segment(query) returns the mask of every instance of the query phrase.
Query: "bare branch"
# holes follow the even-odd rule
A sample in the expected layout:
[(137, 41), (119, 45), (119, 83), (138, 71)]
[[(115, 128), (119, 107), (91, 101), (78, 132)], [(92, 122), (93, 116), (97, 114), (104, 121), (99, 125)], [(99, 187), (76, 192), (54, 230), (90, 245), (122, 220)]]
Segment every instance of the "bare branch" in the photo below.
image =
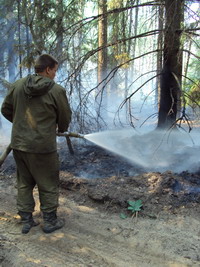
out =
[[(162, 5), (162, 4), (156, 1), (151, 1), (146, 3), (137, 5), (129, 6), (122, 8), (118, 8), (107, 11), (109, 12), (104, 13), (104, 16), (109, 16), (107, 15), (118, 13), (129, 10), (130, 9), (141, 7), (150, 6), (158, 6)], [(82, 25), (85, 25), (90, 22), (94, 20), (99, 19), (102, 15), (103, 14), (98, 14), (98, 15), (85, 18), (84, 18), (73, 24), (69, 27), (65, 29), (65, 31), (69, 31), (72, 28), (84, 22), (86, 22)]]
[[(115, 45), (118, 44), (126, 42), (126, 41), (138, 38), (142, 38), (154, 35), (159, 33), (161, 31), (159, 30), (153, 30), (151, 31), (134, 36), (133, 36), (129, 38), (121, 39), (114, 42), (110, 43), (105, 46), (98, 47), (95, 49), (90, 51), (84, 55), (82, 60), (81, 62), (72, 74), (67, 78), (62, 81), (63, 82), (70, 79), (72, 77), (78, 72), (81, 70), (85, 62), (92, 56), (96, 53), (101, 50)], [(143, 55), (146, 55), (153, 52), (148, 52), (147, 53)], [(132, 60), (130, 60), (125, 63), (128, 63), (134, 59), (130, 59)], [(155, 50), (154, 52), (157, 52), (161, 50)], [(141, 57), (141, 56), (137, 57), (135, 59)], [(119, 66), (126, 64), (124, 63)]]
[(149, 82), (158, 76), (157, 73), (156, 75), (152, 77), (147, 80), (140, 86), (131, 94), (121, 103), (120, 107), (122, 108), (126, 102), (130, 99), (131, 99), (132, 96), (137, 92), (144, 86)]

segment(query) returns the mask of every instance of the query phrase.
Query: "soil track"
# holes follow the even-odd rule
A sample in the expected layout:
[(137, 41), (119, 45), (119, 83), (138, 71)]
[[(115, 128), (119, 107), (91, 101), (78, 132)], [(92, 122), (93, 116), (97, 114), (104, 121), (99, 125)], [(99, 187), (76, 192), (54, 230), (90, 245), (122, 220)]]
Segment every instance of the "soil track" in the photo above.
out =
[[(122, 160), (94, 146), (81, 147), (72, 158), (61, 145), (59, 150), (61, 165), (60, 202), (59, 215), (64, 217), (66, 221), (65, 227), (51, 234), (44, 234), (39, 226), (33, 228), (26, 236), (20, 233), (21, 227), (16, 209), (15, 169), (11, 154), (0, 171), (0, 198), (1, 202), (0, 213), (0, 263), (2, 267), (14, 266), (18, 267), (41, 266), (55, 267), (60, 266), (77, 266), (98, 267), (102, 266), (141, 267), (187, 267), (200, 266), (200, 196), (199, 192), (200, 184), (200, 174), (183, 173), (178, 175), (171, 172), (159, 173), (146, 173), (138, 167), (131, 166)], [(127, 200), (142, 200), (143, 208), (138, 214), (137, 218), (129, 213), (127, 209)], [(36, 219), (42, 223), (42, 219), (39, 211), (38, 194), (36, 188), (34, 192), (37, 205), (34, 215)], [(85, 174), (89, 178), (93, 175), (96, 179), (84, 179)], [(125, 219), (120, 218), (121, 212), (128, 217)]]

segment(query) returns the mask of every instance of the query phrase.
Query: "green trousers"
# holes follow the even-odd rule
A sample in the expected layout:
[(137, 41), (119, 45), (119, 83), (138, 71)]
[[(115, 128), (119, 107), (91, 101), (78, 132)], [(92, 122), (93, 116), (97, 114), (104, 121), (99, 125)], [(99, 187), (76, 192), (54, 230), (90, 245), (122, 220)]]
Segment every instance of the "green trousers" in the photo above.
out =
[(56, 210), (58, 206), (59, 186), (59, 163), (58, 156), (57, 152), (54, 152), (46, 154), (30, 153), (24, 152), (17, 150), (13, 150), (14, 157), (17, 167), (17, 187), (18, 191), (17, 200), (17, 205), (18, 211), (29, 212), (34, 212), (35, 203), (33, 195), (33, 189), (37, 184), (39, 195), (40, 203), (40, 207), (41, 211), (46, 212), (51, 212)]

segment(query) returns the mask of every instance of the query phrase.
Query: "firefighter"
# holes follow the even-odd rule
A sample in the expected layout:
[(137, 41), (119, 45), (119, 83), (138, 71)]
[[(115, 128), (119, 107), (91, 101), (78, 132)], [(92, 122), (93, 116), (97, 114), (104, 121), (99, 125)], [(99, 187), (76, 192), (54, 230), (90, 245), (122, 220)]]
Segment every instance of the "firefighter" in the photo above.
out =
[(64, 226), (64, 219), (57, 217), (57, 213), (59, 193), (59, 163), (57, 151), (56, 136), (56, 132), (62, 132), (67, 131), (71, 120), (71, 111), (66, 94), (65, 89), (53, 81), (55, 77), (58, 67), (58, 61), (50, 55), (46, 54), (42, 54), (36, 59), (35, 66), (35, 74), (30, 75), (14, 82), (3, 102), (1, 109), (3, 116), (12, 123), (11, 146), (16, 164), (17, 168), (17, 207), (22, 223), (22, 233), (27, 234), (32, 227), (37, 225), (32, 216), (35, 205), (33, 194), (33, 188), (37, 185), (39, 194), (40, 206), (43, 216), (44, 223), (42, 228), (45, 233), (50, 233)]

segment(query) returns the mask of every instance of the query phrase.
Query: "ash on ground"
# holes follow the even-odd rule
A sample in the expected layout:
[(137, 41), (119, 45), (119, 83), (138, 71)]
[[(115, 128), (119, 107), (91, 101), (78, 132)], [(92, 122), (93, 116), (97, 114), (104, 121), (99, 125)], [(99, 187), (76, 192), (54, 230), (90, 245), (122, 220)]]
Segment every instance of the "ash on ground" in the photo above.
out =
[[(153, 218), (169, 212), (173, 213), (180, 212), (182, 213), (190, 211), (194, 216), (200, 212), (200, 172), (192, 173), (186, 171), (181, 173), (174, 173), (170, 170), (165, 172), (148, 172), (138, 166), (134, 166), (122, 158), (103, 149), (97, 146), (84, 143), (73, 143), (74, 154), (71, 155), (65, 142), (58, 143), (58, 152), (60, 160), (60, 179), (61, 193), (73, 198), (77, 202), (93, 206), (97, 206), (101, 209), (109, 209), (114, 212), (127, 211), (128, 201), (142, 200), (143, 206), (141, 213), (144, 216), (149, 216)], [(14, 179), (16, 170), (13, 158), (11, 153), (2, 166), (0, 170), (1, 183), (4, 180), (10, 181)]]
[(136, 175), (145, 171), (139, 166), (134, 166), (133, 164), (129, 163), (124, 159), (100, 147), (93, 145), (82, 144), (80, 145), (74, 145), (73, 149), (75, 154), (71, 155), (65, 143), (60, 144), (58, 149), (60, 161), (60, 171), (67, 171), (71, 172), (75, 176), (81, 178), (87, 178), (91, 179), (98, 178), (103, 178), (113, 176), (124, 176), (126, 177)]
[(143, 203), (142, 215), (155, 217), (162, 212), (185, 212), (185, 208), (189, 208), (194, 213), (199, 209), (200, 197), (200, 172), (192, 173), (185, 171), (181, 173), (174, 173), (170, 170), (162, 173), (145, 171), (142, 167), (133, 165), (122, 158), (97, 146), (88, 144), (74, 145), (74, 155), (70, 155), (67, 149), (63, 149), (64, 145), (63, 143), (59, 150), (61, 165), (61, 186), (66, 190), (74, 192), (78, 190), (80, 194), (74, 196), (76, 201), (91, 203), (97, 204), (101, 207), (114, 211), (119, 212), (119, 210), (127, 210), (128, 201), (141, 199)]

